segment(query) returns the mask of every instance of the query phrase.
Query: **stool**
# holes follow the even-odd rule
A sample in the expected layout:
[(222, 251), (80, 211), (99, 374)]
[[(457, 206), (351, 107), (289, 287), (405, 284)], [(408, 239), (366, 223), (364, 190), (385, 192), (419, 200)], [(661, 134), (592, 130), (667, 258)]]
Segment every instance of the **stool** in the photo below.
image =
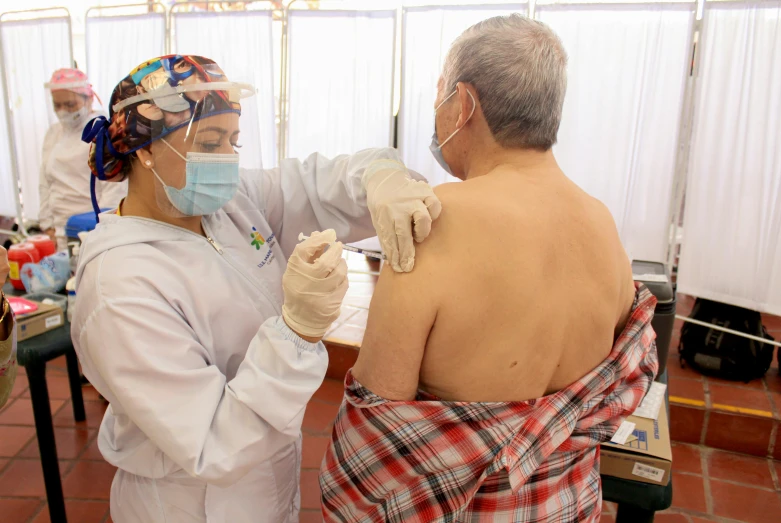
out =
[(46, 363), (62, 355), (66, 356), (68, 375), (75, 421), (84, 421), (86, 417), (81, 387), (78, 360), (71, 341), (70, 324), (66, 321), (64, 326), (26, 340), (19, 342), (17, 348), (17, 363), (25, 367), (28, 379), (47, 498), (51, 523), (67, 523), (66, 514), (58, 461), (46, 376)]

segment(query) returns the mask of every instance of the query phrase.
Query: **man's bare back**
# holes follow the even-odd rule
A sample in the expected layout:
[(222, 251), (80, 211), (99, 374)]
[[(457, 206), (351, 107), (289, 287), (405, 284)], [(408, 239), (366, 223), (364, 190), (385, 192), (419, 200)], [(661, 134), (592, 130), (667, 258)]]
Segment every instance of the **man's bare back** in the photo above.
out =
[(607, 357), (631, 310), (634, 294), (630, 263), (620, 242), (611, 214), (603, 205), (580, 190), (558, 168), (528, 169), (500, 166), (488, 174), (462, 183), (442, 185), (436, 189), (444, 210), (429, 239), (419, 246), (415, 269), (410, 275), (383, 271), (373, 300), (366, 337), (353, 375), (378, 395), (391, 399), (412, 399), (418, 387), (443, 399), (469, 401), (518, 401), (540, 397), (561, 389), (583, 376)]

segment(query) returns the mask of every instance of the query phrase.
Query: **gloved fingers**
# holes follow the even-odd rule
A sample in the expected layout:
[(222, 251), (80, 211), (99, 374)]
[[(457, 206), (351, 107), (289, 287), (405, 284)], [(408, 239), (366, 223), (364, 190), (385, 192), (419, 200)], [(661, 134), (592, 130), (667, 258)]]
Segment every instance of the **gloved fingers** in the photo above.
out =
[(414, 263), (415, 251), (413, 239), (413, 224), (411, 216), (409, 220), (395, 221), (395, 231), (398, 243), (399, 253), (399, 264), (401, 271), (396, 272), (409, 272), (413, 269)]
[[(304, 280), (300, 279), (303, 278), (308, 282), (318, 282), (328, 279), (339, 266), (343, 250), (341, 242), (335, 242), (320, 256), (310, 263), (306, 262), (299, 258), (291, 258), (288, 263), (286, 274), (295, 274), (300, 277), (299, 281), (303, 284)], [(307, 283), (306, 285), (311, 285), (311, 283)]]
[(330, 276), (340, 282), (337, 288), (337, 291), (348, 285), (348, 266), (346, 261), (342, 257), (336, 267), (332, 272)]
[(432, 224), (432, 217), (423, 202), (417, 202), (412, 215), (414, 241), (419, 243), (426, 239), (430, 235)]
[(316, 255), (322, 252), (324, 247), (336, 241), (336, 233), (332, 228), (322, 232), (316, 231), (312, 232), (310, 236), (295, 247), (293, 256), (299, 256), (305, 263), (311, 263), (316, 259)]
[(427, 208), (432, 221), (438, 219), (441, 213), (442, 209), (441, 201), (439, 199), (436, 194), (432, 194), (425, 198), (423, 202)]
[(393, 219), (389, 212), (384, 215), (383, 219), (379, 220), (379, 228), (377, 228), (378, 236), (381, 242), (382, 248), (386, 255), (387, 259), (394, 271), (399, 272), (403, 272), (399, 260), (399, 247), (398, 238), (395, 232), (395, 228), (393, 225)]
[(335, 270), (340, 265), (340, 261), (342, 261), (343, 245), (341, 242), (333, 242), (325, 253), (324, 253), (312, 263), (312, 276), (319, 278), (325, 278)]

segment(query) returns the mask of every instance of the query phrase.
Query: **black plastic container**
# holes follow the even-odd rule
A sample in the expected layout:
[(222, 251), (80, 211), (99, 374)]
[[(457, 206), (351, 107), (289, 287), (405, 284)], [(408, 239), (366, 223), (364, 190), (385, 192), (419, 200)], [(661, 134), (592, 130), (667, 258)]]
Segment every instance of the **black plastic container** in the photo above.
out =
[(657, 348), (659, 359), (659, 377), (665, 371), (674, 324), (677, 300), (675, 290), (669, 279), (665, 263), (636, 260), (632, 262), (632, 267), (634, 280), (643, 283), (657, 299), (657, 303), (652, 325), (657, 335)]

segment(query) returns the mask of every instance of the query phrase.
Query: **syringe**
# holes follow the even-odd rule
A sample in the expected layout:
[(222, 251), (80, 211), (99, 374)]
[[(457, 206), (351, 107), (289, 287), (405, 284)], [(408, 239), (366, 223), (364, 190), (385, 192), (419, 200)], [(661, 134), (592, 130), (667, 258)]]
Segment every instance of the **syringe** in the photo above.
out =
[[(343, 244), (343, 249), (347, 251), (352, 252), (358, 253), (370, 258), (381, 260), (386, 260), (387, 258), (383, 253), (375, 251), (362, 249), (357, 247), (352, 246)], [(300, 232), (298, 239), (302, 241), (309, 238), (309, 237)]]

